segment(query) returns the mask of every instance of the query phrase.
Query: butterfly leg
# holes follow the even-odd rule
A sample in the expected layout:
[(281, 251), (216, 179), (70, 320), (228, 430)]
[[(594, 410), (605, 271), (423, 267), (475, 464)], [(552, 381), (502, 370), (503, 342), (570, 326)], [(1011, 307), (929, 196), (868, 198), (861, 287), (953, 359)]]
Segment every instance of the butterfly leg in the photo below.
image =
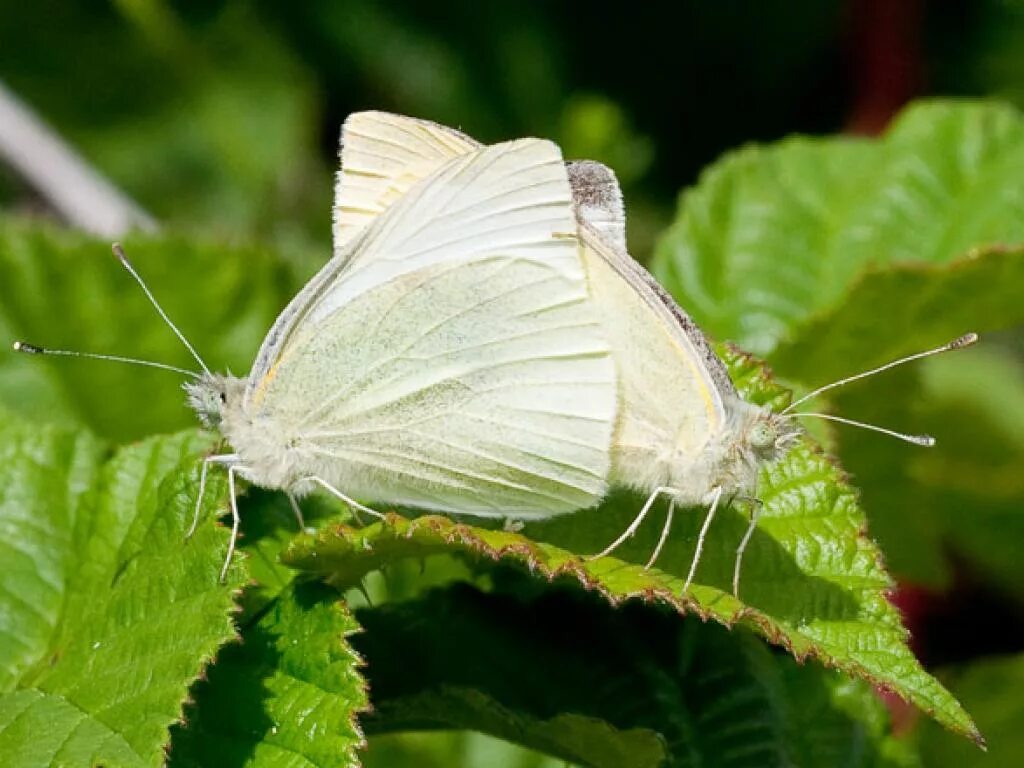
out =
[(204, 497), (207, 478), (210, 461), (210, 457), (205, 457), (201, 463), (199, 485), (195, 507), (193, 519), (185, 538), (188, 539), (194, 534), (198, 524), (201, 506)]
[(709, 510), (704, 522), (699, 533), (695, 552), (683, 589), (683, 594), (688, 591), (696, 571), (697, 566), (701, 557), (707, 533), (720, 501), (724, 489), (720, 486), (711, 491)]
[(305, 532), (306, 528), (303, 515), (297, 499), (293, 493), (289, 491), (285, 492), (297, 521), (300, 532)]
[(358, 503), (346, 495), (322, 478), (315, 476), (308, 478), (315, 482), (349, 506), (354, 511), (361, 511), (379, 519), (386, 519), (383, 514)]
[(201, 507), (205, 492), (209, 467), (212, 464), (221, 464), (230, 465), (236, 463), (239, 457), (235, 454), (221, 454), (217, 455), (207, 456), (202, 460), (201, 464), (199, 485), (193, 519), (185, 538), (188, 539), (193, 535), (198, 525)]
[(644, 567), (645, 570), (650, 569), (654, 565), (660, 554), (669, 534), (673, 520), (674, 512), (677, 500), (677, 496), (673, 493), (670, 497), (670, 501), (665, 522), (658, 542), (651, 556)]
[(733, 593), (735, 597), (739, 598), (739, 584), (743, 554), (754, 531), (761, 511), (763, 507), (763, 503), (758, 499), (751, 499), (753, 506), (751, 512), (751, 518), (747, 530), (746, 530), (736, 551), (733, 581)]
[(650, 510), (657, 497), (663, 493), (675, 493), (673, 488), (663, 486), (659, 486), (652, 492), (636, 517), (622, 534), (602, 551), (589, 557), (588, 560), (592, 560), (607, 556), (624, 542), (634, 535), (642, 522)]
[(226, 574), (234, 553), (237, 541), (239, 531), (240, 519), (237, 504), (235, 481), (235, 476), (240, 468), (236, 465), (230, 465), (227, 470), (230, 505), (232, 516), (232, 527), (230, 540), (227, 555), (220, 574), (220, 583), (224, 583), (226, 579)]

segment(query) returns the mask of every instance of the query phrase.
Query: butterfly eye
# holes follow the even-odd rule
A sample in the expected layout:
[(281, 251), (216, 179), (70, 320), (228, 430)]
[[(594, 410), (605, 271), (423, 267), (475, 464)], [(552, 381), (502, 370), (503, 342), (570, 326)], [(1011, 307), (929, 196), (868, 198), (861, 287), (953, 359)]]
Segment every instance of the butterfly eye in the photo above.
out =
[(778, 436), (777, 432), (771, 425), (764, 423), (760, 423), (753, 426), (750, 432), (750, 445), (756, 449), (765, 449), (773, 446)]
[(227, 394), (223, 391), (219, 393), (219, 397), (220, 401), (222, 404), (226, 404), (227, 399), (226, 395)]

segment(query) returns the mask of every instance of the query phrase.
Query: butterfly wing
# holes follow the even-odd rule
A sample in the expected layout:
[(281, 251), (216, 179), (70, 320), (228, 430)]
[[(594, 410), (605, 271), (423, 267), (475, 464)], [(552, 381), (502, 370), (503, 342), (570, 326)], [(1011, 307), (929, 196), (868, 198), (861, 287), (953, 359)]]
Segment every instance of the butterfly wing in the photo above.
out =
[(644, 488), (665, 483), (667, 478), (656, 473), (672, 465), (685, 464), (700, 454), (706, 444), (726, 427), (725, 403), (736, 394), (723, 365), (691, 320), (639, 264), (592, 232), (581, 234), (585, 243), (584, 256), (593, 300), (600, 309), (614, 308), (615, 321), (604, 326), (616, 362), (620, 389), (620, 404), (612, 451), (612, 484)]
[(592, 298), (605, 317), (614, 312), (615, 321), (604, 325), (618, 367), (620, 406), (613, 446), (611, 483), (649, 489), (668, 481), (660, 472), (671, 465), (686, 465), (701, 453), (707, 443), (726, 429), (726, 407), (738, 396), (725, 368), (698, 327), (649, 272), (626, 252), (624, 201), (616, 177), (608, 167), (593, 161), (569, 162), (569, 177), (580, 222), (580, 235)]
[(587, 295), (567, 177), (558, 148), (546, 141), (524, 140), (476, 150), (452, 159), (420, 181), (361, 230), (290, 305), (288, 323), (262, 350), (246, 388), (245, 403), (251, 419), (278, 433), (309, 473), (322, 475), (350, 495), (382, 502), (479, 515), (542, 516), (593, 505), (605, 492), (616, 395), (614, 367)]
[(410, 187), (452, 158), (481, 147), (479, 143), (459, 132), (432, 122), (378, 111), (355, 112), (347, 118), (342, 128), (339, 172), (336, 178), (334, 216), (334, 245), (338, 250), (356, 233), (408, 191)]
[[(606, 323), (606, 332), (617, 363), (621, 401), (613, 448), (613, 483), (641, 486), (653, 463), (673, 451), (696, 457), (709, 438), (726, 428), (726, 404), (739, 398), (726, 370), (695, 323), (645, 269), (627, 253), (623, 198), (614, 172), (595, 161), (576, 161), (566, 164), (579, 220), (579, 234), (593, 299)], [(344, 135), (343, 162), (351, 160), (359, 171), (349, 176), (339, 175), (338, 199), (360, 199), (366, 209), (382, 209), (406, 188), (415, 174), (425, 172), (442, 158), (470, 151), (480, 145), (468, 136), (440, 125), (393, 114), (375, 112), (352, 115)], [(358, 192), (345, 189), (347, 183), (360, 183)], [(372, 185), (363, 181), (368, 172), (374, 180)], [(403, 153), (405, 146), (416, 148)]]

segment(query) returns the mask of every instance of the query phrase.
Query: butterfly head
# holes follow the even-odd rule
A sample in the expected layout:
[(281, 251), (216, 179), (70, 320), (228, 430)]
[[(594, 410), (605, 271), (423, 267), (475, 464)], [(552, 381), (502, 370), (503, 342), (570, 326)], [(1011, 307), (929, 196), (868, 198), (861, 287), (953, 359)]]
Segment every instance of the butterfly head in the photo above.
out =
[[(792, 446), (800, 430), (799, 426), (787, 416), (775, 413), (765, 407), (754, 405), (737, 397), (727, 401), (726, 413), (727, 417), (726, 427), (705, 446), (699, 463), (686, 468), (685, 474), (703, 498), (710, 489), (721, 486), (732, 493), (754, 495), (761, 466), (783, 457)], [(699, 475), (701, 481), (692, 481)]]
[(788, 416), (773, 412), (767, 408), (757, 407), (750, 407), (739, 431), (738, 447), (752, 463), (761, 463), (773, 461), (782, 457), (793, 444), (800, 430), (799, 426)]
[(226, 413), (239, 407), (244, 390), (244, 381), (231, 376), (208, 373), (204, 373), (197, 379), (184, 385), (189, 405), (196, 413), (201, 423), (207, 428), (220, 429)]
[(746, 436), (746, 443), (750, 451), (764, 462), (780, 458), (792, 445), (799, 431), (799, 427), (789, 417), (775, 413), (766, 409), (761, 409), (749, 425)]

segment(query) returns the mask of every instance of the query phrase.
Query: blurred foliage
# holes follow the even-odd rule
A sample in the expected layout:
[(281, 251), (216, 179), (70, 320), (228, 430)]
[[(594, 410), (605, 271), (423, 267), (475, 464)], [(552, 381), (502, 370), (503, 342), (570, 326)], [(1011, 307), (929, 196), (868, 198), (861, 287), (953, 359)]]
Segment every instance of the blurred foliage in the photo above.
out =
[(929, 724), (922, 724), (918, 736), (923, 764), (931, 768), (1016, 768), (1024, 751), (1024, 731), (1020, 726), (1024, 719), (1024, 698), (1020, 693), (1024, 684), (1024, 655), (996, 656), (967, 665), (943, 670), (943, 677), (978, 717), (990, 739), (990, 749), (985, 753), (977, 751)]
[[(842, 127), (862, 74), (862, 50), (875, 44), (856, 36), (858, 14), (876, 13), (867, 0), (773, 0), (751, 4), (600, 5), (582, 13), (575, 3), (470, 2), (461, 0), (427, 6), (412, 0), (315, 0), (305, 3), (139, 0), (115, 2), (42, 0), (0, 6), (1, 77), (129, 193), (175, 230), (203, 228), (228, 236), (326, 245), (329, 228), (323, 200), (330, 190), (339, 125), (348, 112), (371, 107), (411, 114), (460, 127), (485, 142), (531, 134), (560, 142), (568, 156), (598, 159), (617, 169), (630, 204), (632, 249), (643, 260), (669, 215), (669, 196), (724, 150), (746, 141), (778, 138), (793, 131), (830, 132)], [(1000, 0), (957, 1), (926, 9), (920, 32), (924, 72), (921, 80), (940, 93), (997, 94), (1024, 104), (1022, 45), (1024, 11), (1020, 3)]]
[[(196, 370), (198, 366), (163, 323), (154, 323), (155, 312), (138, 286), (110, 254), (109, 244), (48, 227), (39, 228), (14, 219), (0, 219), (0, 267), (7, 277), (0, 283), (0, 333), (9, 338), (45, 339), (49, 346), (125, 355)], [(125, 248), (140, 272), (154, 287), (170, 316), (180, 321), (185, 335), (214, 368), (246, 371), (274, 315), (292, 294), (287, 268), (266, 248), (194, 244), (184, 237), (165, 238), (132, 237)], [(16, 354), (0, 357), (0, 401), (21, 413), (59, 424), (80, 423), (105, 436), (122, 442), (195, 424), (193, 415), (185, 409), (180, 377), (164, 371), (82, 360), (31, 359)], [(143, 408), (128, 393), (151, 392)]]
[[(600, 159), (616, 169), (626, 192), (631, 250), (644, 261), (673, 215), (672, 198), (722, 153), (747, 142), (885, 123), (889, 112), (862, 119), (884, 93), (994, 96), (1024, 107), (1024, 4), (1018, 0), (956, 0), (901, 5), (905, 28), (892, 30), (885, 0), (650, 4), (494, 3), (345, 0), (217, 2), (145, 0), (0, 4), (0, 77), (90, 160), (163, 222), (167, 236), (129, 239), (128, 252), (212, 367), (244, 371), (276, 310), (328, 254), (330, 197), (339, 124), (354, 109), (388, 109), (453, 124), (486, 141), (533, 134), (560, 141), (567, 156)], [(721, 246), (733, 283), (711, 310), (685, 278), (672, 287), (710, 334), (761, 350), (787, 380), (804, 389), (974, 326), (991, 331), (983, 346), (862, 384), (829, 402), (839, 414), (936, 435), (940, 445), (929, 453), (846, 428), (821, 431), (853, 474), (876, 536), (898, 578), (932, 590), (897, 594), (924, 658), (961, 662), (948, 678), (991, 738), (988, 757), (924, 722), (913, 735), (927, 765), (1017, 765), (1023, 752), (1017, 659), (970, 662), (984, 653), (1024, 651), (1024, 573), (1015, 549), (1024, 531), (1024, 368), (1018, 304), (1021, 206), (1019, 145), (1004, 143), (967, 200), (957, 184), (914, 188), (913, 167), (965, 169), (993, 137), (971, 119), (947, 132), (920, 117), (901, 180), (873, 144), (858, 140), (796, 141), (730, 156), (704, 177), (679, 216), (694, 218), (693, 203), (720, 177), (717, 215), (739, 230), (757, 231), (741, 264), (733, 241)], [(193, 366), (101, 243), (6, 216), (0, 220), (0, 335)], [(0, 402), (38, 424), (78, 424), (119, 443), (192, 424), (173, 376), (87, 361), (0, 358)], [(283, 689), (295, 681), (267, 673), (264, 611), (287, 603), (292, 573), (275, 561), (295, 531), (287, 503), (279, 498), (253, 493), (246, 551), (260, 588), (246, 591), (242, 622), (258, 647), (230, 659)], [(367, 765), (456, 765), (554, 766), (550, 760), (475, 734), (398, 734), (375, 739)], [(845, 201), (887, 188), (897, 194), (883, 210), (901, 214), (868, 238), (873, 246), (794, 298), (767, 253), (808, 253), (812, 269), (834, 234), (851, 234)], [(415, 611), (463, 581), (492, 590), (492, 574), (438, 554), (421, 571), (412, 560), (368, 576), (369, 611)], [(850, 744), (848, 765), (867, 755), (907, 764), (907, 740), (883, 739), (889, 728), (873, 697), (858, 688), (850, 722), (835, 718), (835, 697), (820, 705)], [(35, 215), (47, 205), (0, 166), (0, 208)], [(797, 195), (769, 194), (747, 210), (738, 204), (752, 189), (750, 176), (728, 174), (751, 162), (767, 184), (798, 177)], [(982, 122), (1019, 134), (1020, 114), (994, 106)], [(790, 215), (814, 200), (827, 223), (815, 230)], [(803, 670), (820, 703), (831, 689), (819, 669)], [(307, 515), (321, 526), (336, 518), (334, 506), (317, 502)], [(789, 660), (772, 654), (775, 684)], [(729, 536), (739, 530), (739, 516), (721, 521)], [(692, 536), (693, 520), (679, 521), (680, 537)], [(813, 765), (813, 751), (787, 760)], [(949, 222), (954, 231), (938, 236), (933, 225)], [(930, 134), (930, 151), (913, 144)], [(783, 214), (773, 227), (764, 212)]]

